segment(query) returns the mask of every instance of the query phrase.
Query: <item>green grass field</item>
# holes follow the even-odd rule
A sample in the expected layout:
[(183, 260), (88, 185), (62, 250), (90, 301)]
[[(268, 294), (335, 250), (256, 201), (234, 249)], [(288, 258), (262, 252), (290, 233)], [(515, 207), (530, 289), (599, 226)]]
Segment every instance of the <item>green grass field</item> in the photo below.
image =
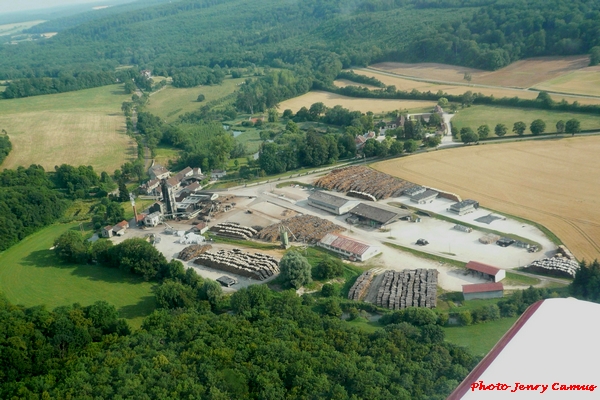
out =
[(155, 155), (154, 159), (156, 163), (167, 167), (170, 160), (175, 160), (180, 156), (180, 150), (173, 148), (161, 146), (158, 146), (155, 151)]
[(510, 318), (504, 318), (494, 321), (469, 326), (453, 327), (443, 327), (446, 337), (446, 341), (453, 343), (459, 346), (465, 347), (470, 353), (476, 356), (485, 356), (501, 338), (512, 326), (519, 317), (512, 317)]
[(0, 100), (0, 127), (8, 132), (13, 146), (12, 151), (2, 166), (8, 168), (40, 164), (47, 170), (53, 170), (55, 165), (66, 163), (73, 165), (91, 165), (99, 171), (106, 171), (111, 173), (125, 162), (134, 160), (137, 155), (137, 148), (134, 141), (125, 134), (125, 118), (121, 110), (121, 104), (131, 98), (124, 93), (122, 85), (112, 85), (67, 93), (6, 100)]
[(22, 22), (16, 23), (6, 24), (0, 25), (0, 36), (14, 35), (22, 32), (23, 30), (28, 29), (34, 26), (46, 22), (43, 20), (35, 20), (33, 21)]
[[(182, 114), (195, 111), (199, 109), (208, 102), (222, 98), (234, 92), (239, 84), (245, 80), (245, 78), (240, 78), (236, 79), (225, 79), (221, 85), (207, 86), (202, 86), (191, 88), (175, 88), (168, 84), (164, 89), (151, 95), (149, 104), (145, 107), (148, 111), (160, 117), (168, 122), (173, 122)], [(196, 102), (199, 94), (205, 94), (205, 100), (202, 102)]]
[(490, 137), (495, 137), (493, 131), (496, 124), (502, 123), (506, 125), (508, 129), (506, 136), (516, 135), (512, 131), (513, 123), (520, 121), (524, 122), (527, 126), (526, 134), (530, 134), (529, 126), (534, 119), (542, 119), (546, 124), (546, 132), (556, 132), (555, 124), (560, 120), (567, 121), (573, 118), (578, 119), (581, 123), (581, 130), (600, 129), (600, 116), (588, 114), (560, 112), (541, 110), (500, 107), (477, 105), (460, 110), (451, 120), (452, 125), (460, 130), (463, 127), (470, 127), (476, 131), (479, 126), (486, 124), (490, 125), (491, 131)]
[(77, 229), (78, 224), (67, 224), (50, 226), (26, 238), (0, 255), (0, 289), (12, 303), (27, 306), (45, 305), (49, 309), (64, 305), (69, 305), (77, 302), (84, 306), (91, 304), (99, 300), (104, 300), (114, 305), (119, 311), (121, 317), (126, 318), (133, 328), (137, 328), (141, 325), (143, 318), (151, 313), (155, 308), (155, 298), (152, 292), (153, 283), (145, 282), (139, 277), (114, 269), (89, 265), (70, 265), (61, 263), (49, 249), (53, 244), (54, 239), (69, 229)]

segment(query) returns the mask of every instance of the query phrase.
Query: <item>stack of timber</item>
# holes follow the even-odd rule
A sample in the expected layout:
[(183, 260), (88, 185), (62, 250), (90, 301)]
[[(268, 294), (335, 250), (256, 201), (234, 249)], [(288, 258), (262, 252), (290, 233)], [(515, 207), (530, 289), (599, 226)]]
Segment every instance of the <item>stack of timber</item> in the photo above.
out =
[(188, 261), (193, 259), (204, 253), (213, 247), (210, 245), (190, 245), (182, 250), (179, 254), (177, 258), (183, 261)]
[(357, 279), (350, 289), (348, 295), (348, 299), (358, 301), (365, 295), (373, 279), (374, 275), (373, 270), (369, 270), (361, 274)]
[(535, 261), (528, 266), (527, 269), (534, 272), (550, 273), (559, 276), (563, 276), (573, 278), (575, 277), (577, 271), (580, 267), (577, 261), (569, 259), (566, 257), (554, 257), (550, 258), (546, 258)]
[(271, 242), (275, 242), (279, 240), (280, 230), (280, 226), (282, 225), (293, 234), (293, 240), (298, 242), (313, 243), (319, 242), (327, 233), (336, 233), (344, 231), (345, 229), (327, 220), (315, 216), (305, 215), (299, 215), (285, 220), (280, 223), (269, 226), (263, 229), (258, 233), (257, 238)]
[(330, 190), (336, 190), (342, 192), (358, 192), (370, 195), (379, 200), (391, 197), (399, 197), (406, 188), (414, 186), (414, 184), (371, 169), (363, 166), (353, 166), (334, 170), (327, 175), (317, 180), (314, 185), (323, 188)]
[(235, 223), (220, 223), (210, 228), (210, 231), (215, 233), (220, 236), (233, 238), (238, 239), (248, 240), (254, 236), (258, 232), (256, 230), (250, 227), (243, 226)]
[(238, 249), (231, 250), (221, 250), (215, 253), (209, 252), (200, 255), (194, 262), (196, 264), (259, 280), (264, 280), (279, 272), (279, 264), (276, 259), (268, 255), (260, 253), (245, 253)]
[(438, 271), (431, 269), (416, 269), (418, 270), (390, 271), (385, 271), (383, 278), (377, 292), (376, 305), (394, 310), (403, 309), (409, 307), (421, 307), (432, 308), (436, 307), (437, 301), (437, 281)]
[(563, 245), (559, 245), (557, 251), (557, 253), (570, 260), (576, 260), (572, 253)]

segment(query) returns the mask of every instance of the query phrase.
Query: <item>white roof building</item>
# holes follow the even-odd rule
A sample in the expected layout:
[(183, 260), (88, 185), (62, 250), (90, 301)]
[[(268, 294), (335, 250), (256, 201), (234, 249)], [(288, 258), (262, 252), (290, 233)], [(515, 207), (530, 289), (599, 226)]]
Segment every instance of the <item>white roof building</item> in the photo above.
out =
[[(530, 306), (511, 328), (447, 399), (453, 400), (462, 399), (488, 399), (492, 400), (541, 398), (546, 399), (589, 399), (598, 397), (600, 381), (595, 363), (600, 357), (600, 344), (598, 340), (600, 313), (600, 304), (577, 300), (572, 298), (542, 300)], [(487, 387), (499, 384), (510, 386), (502, 390), (481, 390), (481, 383)], [(592, 393), (590, 384), (596, 387)]]

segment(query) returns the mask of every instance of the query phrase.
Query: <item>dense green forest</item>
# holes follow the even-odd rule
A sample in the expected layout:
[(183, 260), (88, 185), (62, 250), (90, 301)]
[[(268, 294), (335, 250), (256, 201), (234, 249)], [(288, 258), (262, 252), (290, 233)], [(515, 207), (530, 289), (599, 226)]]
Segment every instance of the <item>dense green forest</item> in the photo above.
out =
[(133, 5), (123, 6), (123, 12), (91, 20), (81, 16), (72, 17), (72, 22), (60, 21), (58, 28), (71, 26), (50, 40), (0, 46), (0, 79), (12, 79), (20, 77), (55, 77), (60, 73), (94, 69), (113, 69), (119, 65), (133, 65), (158, 71), (168, 68), (199, 66), (243, 66), (251, 63), (276, 66), (282, 63), (312, 67), (312, 59), (333, 56), (345, 67), (386, 60), (447, 62), (489, 69), (499, 68), (526, 56), (579, 54), (588, 52), (600, 42), (595, 33), (599, 26), (598, 1), (577, 0), (573, 2), (528, 0), (504, 0), (495, 2), (466, 0), (445, 1), (409, 0), (359, 0), (350, 2), (338, 0), (291, 2), (236, 0), (182, 0), (140, 9), (130, 9)]
[(388, 326), (373, 333), (349, 327), (338, 318), (323, 316), (302, 303), (302, 299), (290, 291), (277, 294), (260, 285), (241, 290), (231, 297), (234, 313), (216, 314), (202, 306), (158, 310), (146, 319), (140, 331), (129, 333), (126, 324), (119, 320), (115, 308), (102, 301), (86, 308), (76, 305), (48, 311), (42, 307), (26, 308), (14, 306), (0, 296), (0, 357), (3, 367), (0, 374), (0, 398), (78, 398), (155, 399), (169, 398), (244, 399), (324, 398), (337, 399), (444, 399), (476, 363), (466, 351), (445, 342), (443, 331), (429, 314)]

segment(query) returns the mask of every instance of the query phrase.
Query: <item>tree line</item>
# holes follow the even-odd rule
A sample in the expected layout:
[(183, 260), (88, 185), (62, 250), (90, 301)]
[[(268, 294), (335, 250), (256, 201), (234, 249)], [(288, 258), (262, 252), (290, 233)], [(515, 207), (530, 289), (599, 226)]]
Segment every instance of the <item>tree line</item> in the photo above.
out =
[[(478, 127), (476, 131), (469, 127), (462, 127), (460, 130), (460, 139), (466, 144), (479, 142), (480, 139), (487, 139), (491, 133), (491, 129), (489, 125), (485, 124)], [(581, 132), (581, 124), (579, 120), (573, 118), (567, 121), (559, 120), (555, 126), (557, 134), (568, 133), (574, 135)], [(540, 135), (546, 131), (546, 123), (541, 119), (535, 119), (529, 126), (530, 133), (534, 136)], [(523, 121), (518, 121), (513, 124), (512, 132), (519, 136), (524, 136), (527, 126)], [(505, 124), (499, 123), (494, 128), (493, 132), (498, 137), (503, 137), (508, 132), (508, 128)], [(459, 132), (453, 127), (453, 136), (457, 137)]]
[(2, 134), (0, 134), (0, 166), (8, 156), (12, 149), (12, 144), (6, 130), (2, 129)]

